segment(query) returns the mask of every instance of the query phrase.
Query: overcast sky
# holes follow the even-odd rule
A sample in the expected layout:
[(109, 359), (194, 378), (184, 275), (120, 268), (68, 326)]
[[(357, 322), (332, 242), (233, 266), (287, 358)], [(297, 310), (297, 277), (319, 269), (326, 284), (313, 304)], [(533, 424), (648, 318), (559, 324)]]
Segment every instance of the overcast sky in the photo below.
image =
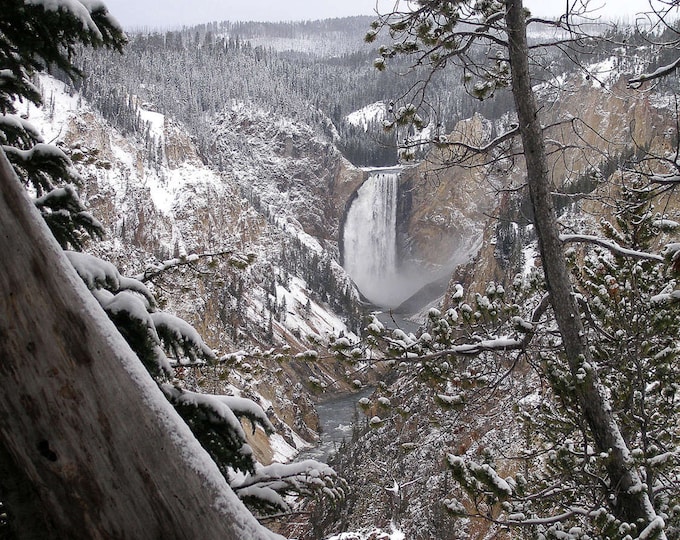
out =
[[(177, 27), (207, 22), (229, 20), (233, 21), (246, 20), (271, 21), (310, 20), (357, 15), (373, 15), (376, 5), (375, 0), (105, 0), (106, 5), (126, 29), (143, 28)], [(647, 0), (591, 0), (592, 5), (605, 5), (601, 13), (613, 17), (630, 16), (649, 7)], [(525, 0), (525, 3), (535, 15), (559, 15), (563, 10), (567, 0)], [(380, 0), (381, 9), (385, 11), (394, 4), (394, 0)]]

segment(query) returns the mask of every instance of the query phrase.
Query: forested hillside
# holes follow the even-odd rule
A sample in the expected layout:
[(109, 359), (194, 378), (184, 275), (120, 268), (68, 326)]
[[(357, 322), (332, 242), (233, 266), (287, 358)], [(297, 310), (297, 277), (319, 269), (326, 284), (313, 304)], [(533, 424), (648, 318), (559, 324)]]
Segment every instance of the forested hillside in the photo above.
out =
[[(383, 103), (386, 114), (390, 102), (405, 93), (423, 72), (417, 70), (406, 76), (396, 71), (377, 76), (373, 65), (377, 47), (363, 43), (363, 36), (369, 28), (370, 17), (301, 23), (258, 24), (218, 23), (164, 33), (133, 34), (122, 58), (98, 51), (83, 50), (80, 62), (87, 76), (76, 87), (122, 129), (141, 130), (133, 104), (129, 101), (134, 96), (153, 104), (159, 111), (182, 120), (196, 138), (202, 151), (206, 152), (210, 144), (206, 129), (212, 116), (230, 104), (242, 102), (255, 105), (276, 115), (292, 116), (334, 141), (354, 165), (371, 166), (392, 165), (397, 161), (396, 138), (407, 133), (384, 133), (381, 115), (359, 123), (348, 122), (346, 116), (377, 102)], [(443, 131), (458, 119), (469, 117), (475, 110), (492, 118), (509, 109), (509, 100), (482, 103), (465, 92), (459, 83), (461, 72), (455, 69), (433, 79), (432, 86), (438, 98), (431, 112), (435, 124)], [(410, 71), (404, 63), (402, 72)]]
[[(33, 73), (46, 66), (1, 52), (0, 83), (0, 141), (33, 204), (67, 253), (50, 248), (82, 280), (91, 303), (130, 346), (127, 371), (143, 379), (156, 407), (178, 412), (164, 421), (180, 434), (188, 465), (201, 447), (201, 470), (212, 470), (210, 486), (241, 497), (217, 508), (263, 538), (275, 537), (252, 517), (287, 536), (303, 539), (493, 538), (662, 540), (680, 535), (680, 388), (678, 384), (678, 233), (680, 226), (676, 57), (679, 32), (669, 14), (653, 13), (643, 27), (620, 27), (591, 18), (531, 19), (517, 0), (505, 2), (422, 2), (423, 9), (384, 17), (284, 23), (215, 23), (165, 32), (130, 34), (122, 52), (87, 47), (101, 38), (88, 35), (50, 66), (54, 78)], [(369, 181), (389, 178), (393, 266), (419, 291), (392, 313), (380, 313), (362, 296), (343, 267), (348, 215)], [(39, 493), (51, 493), (46, 481), (68, 494), (73, 467), (62, 462), (76, 441), (53, 433), (33, 402), (22, 394), (8, 419), (43, 418), (23, 446), (2, 426), (2, 454), (37, 460), (47, 474), (30, 473)], [(375, 386), (332, 466), (308, 460), (288, 463), (320, 436), (315, 401)], [(23, 537), (37, 500), (0, 478), (0, 497), (9, 510), (0, 520), (0, 535)], [(28, 317), (22, 303), (9, 301), (0, 336), (8, 358), (30, 359), (34, 341), (12, 345), (14, 311)], [(54, 392), (58, 404), (41, 407), (78, 425), (79, 395), (68, 383)], [(375, 198), (352, 220), (352, 239), (370, 237), (381, 199)], [(71, 24), (76, 3), (63, 1), (59, 13)], [(78, 339), (66, 339), (63, 349), (84, 358)], [(69, 310), (66, 326), (81, 332), (77, 310)], [(111, 437), (97, 398), (95, 421)], [(23, 475), (23, 469), (6, 460), (1, 472)], [(105, 456), (129, 456), (119, 442)], [(39, 259), (33, 256), (31, 275), (41, 277)], [(10, 246), (7, 262), (25, 262)], [(382, 249), (370, 241), (359, 256)], [(54, 330), (40, 328), (35, 334), (53, 339)], [(3, 169), (1, 188), (15, 179)], [(39, 384), (36, 400), (51, 396)], [(85, 76), (77, 78), (70, 53)], [(4, 386), (8, 403), (18, 393)], [(46, 293), (37, 302), (55, 307)], [(43, 375), (52, 384), (60, 369)]]

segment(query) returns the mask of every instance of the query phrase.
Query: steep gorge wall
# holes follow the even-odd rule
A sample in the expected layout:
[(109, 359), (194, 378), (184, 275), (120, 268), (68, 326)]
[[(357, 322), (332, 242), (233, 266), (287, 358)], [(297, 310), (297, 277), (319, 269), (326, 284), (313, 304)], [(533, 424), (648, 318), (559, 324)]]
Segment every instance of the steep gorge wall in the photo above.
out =
[[(291, 236), (283, 229), (274, 225), (243, 196), (243, 187), (235, 181), (238, 175), (246, 176), (256, 174), (235, 154), (233, 163), (221, 173), (205, 165), (188, 134), (175, 122), (165, 119), (156, 125), (151, 140), (120, 134), (104, 121), (99, 114), (72, 99), (52, 119), (40, 118), (39, 111), (33, 113), (50, 140), (54, 131), (84, 180), (79, 193), (95, 217), (101, 221), (108, 233), (106, 240), (89, 245), (90, 252), (114, 263), (124, 275), (136, 275), (148, 265), (168, 258), (213, 251), (255, 255), (252, 263), (244, 269), (233, 266), (229, 255), (208, 259), (198, 267), (183, 266), (164, 275), (156, 284), (149, 284), (163, 309), (176, 314), (191, 323), (220, 355), (245, 349), (216, 367), (178, 368), (178, 376), (190, 387), (198, 384), (215, 392), (233, 393), (254, 399), (266, 409), (278, 432), (278, 440), (273, 447), (259, 430), (250, 441), (261, 460), (269, 460), (315, 439), (318, 425), (313, 403), (323, 386), (337, 392), (349, 388), (344, 366), (296, 360), (296, 354), (318, 346), (310, 338), (325, 340), (329, 331), (348, 332), (340, 320), (292, 275), (288, 275), (276, 265)], [(340, 194), (352, 181), (335, 177), (336, 172), (351, 168), (327, 149), (296, 138), (284, 137), (280, 146), (272, 141), (262, 147), (264, 154), (250, 153), (253, 162), (303, 161), (285, 170), (298, 170), (319, 179), (316, 197), (320, 201), (326, 188)], [(313, 231), (314, 217), (335, 211), (332, 201), (320, 211), (314, 201), (300, 200), (301, 218)], [(282, 362), (269, 350), (276, 346), (288, 359)], [(323, 229), (323, 235), (332, 243), (336, 231)], [(306, 171), (305, 162), (325, 169)], [(276, 179), (294, 184), (289, 176), (281, 175)], [(302, 184), (297, 193), (302, 198), (307, 194)], [(340, 209), (344, 203), (344, 194), (336, 202)], [(281, 219), (296, 218), (281, 211)], [(283, 311), (282, 294), (289, 300)]]
[(238, 182), (247, 196), (265, 209), (269, 207), (280, 215), (298, 223), (305, 232), (315, 238), (339, 261), (338, 241), (347, 201), (366, 178), (365, 172), (352, 166), (330, 141), (314, 133), (309, 127), (291, 120), (276, 118), (260, 111), (243, 106), (229, 109), (216, 118), (213, 129), (213, 161), (220, 164), (221, 168)]
[[(402, 191), (409, 199), (409, 211), (401, 222), (399, 231), (402, 242), (403, 257), (434, 268), (450, 269), (476, 250), (487, 218), (497, 204), (497, 194), (504, 181), (489, 167), (474, 168), (447, 164), (448, 154), (446, 150), (432, 149), (425, 160), (417, 165), (404, 169)], [(480, 116), (476, 115), (470, 119), (461, 121), (450, 135), (448, 140), (481, 143), (488, 138), (491, 125)]]
[[(558, 100), (551, 89), (538, 89), (539, 100), (542, 104), (542, 121), (546, 129), (551, 176), (556, 192), (577, 193), (584, 190), (592, 193), (584, 197), (557, 197), (556, 202), (559, 211), (578, 217), (579, 226), (591, 233), (597, 232), (597, 223), (600, 217), (612, 217), (612, 197), (616, 195), (618, 178), (608, 178), (616, 168), (650, 148), (664, 154), (670, 147), (675, 121), (666, 101), (647, 92), (639, 92), (628, 88), (623, 77), (604, 88), (581, 76), (567, 80)], [(476, 257), (469, 265), (458, 268), (452, 277), (451, 286), (459, 281), (473, 291), (481, 292), (490, 280), (508, 284), (523, 263), (521, 250), (531, 238), (531, 211), (526, 190), (521, 188), (524, 182), (524, 161), (520, 154), (504, 172), (505, 179), (495, 184), (512, 189), (491, 195), (493, 203), (484, 226), (483, 240)], [(521, 144), (516, 141), (516, 150), (521, 153)], [(483, 181), (487, 182), (492, 175), (485, 174)]]

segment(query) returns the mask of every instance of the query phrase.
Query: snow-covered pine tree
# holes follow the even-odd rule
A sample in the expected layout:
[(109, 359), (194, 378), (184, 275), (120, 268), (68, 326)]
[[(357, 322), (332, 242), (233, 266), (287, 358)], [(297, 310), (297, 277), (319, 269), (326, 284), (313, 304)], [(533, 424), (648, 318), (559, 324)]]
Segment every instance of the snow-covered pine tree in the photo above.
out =
[[(121, 276), (113, 265), (85, 253), (70, 250), (65, 256), (158, 385), (161, 392), (182, 416), (237, 493), (259, 510), (278, 511), (289, 509), (284, 496), (292, 493), (319, 494), (341, 497), (344, 487), (331, 468), (313, 461), (264, 467), (255, 462), (239, 418), (247, 418), (270, 434), (274, 428), (261, 408), (251, 400), (230, 396), (207, 395), (183, 389), (179, 381), (169, 381), (175, 363), (216, 362), (215, 354), (189, 324), (173, 315), (157, 311), (153, 293), (139, 280)], [(16, 115), (18, 102), (27, 100), (39, 106), (43, 97), (30, 80), (37, 71), (55, 67), (73, 79), (80, 74), (72, 62), (77, 44), (121, 49), (127, 38), (101, 2), (58, 1), (54, 2), (11, 0), (5, 4), (0, 27), (0, 136), (3, 152), (10, 159), (16, 173), (31, 193), (38, 196), (33, 200), (62, 247), (82, 248), (87, 235), (97, 237), (103, 232), (97, 221), (85, 211), (72, 184), (79, 180), (65, 151), (43, 143), (37, 131), (24, 119)], [(79, 493), (75, 486), (69, 488), (69, 476), (58, 474), (45, 481), (23, 470), (31, 450), (22, 446), (15, 430), (23, 419), (3, 424), (0, 450), (4, 458), (1, 496), (10, 516), (8, 526), (17, 537), (138, 536), (139, 527), (154, 537), (160, 529), (172, 537), (173, 520), (157, 521), (164, 511), (135, 514), (128, 509), (129, 525), (116, 505), (105, 503), (117, 495), (134, 501), (139, 492), (101, 493), (100, 497), (82, 504), (84, 514), (104, 512), (104, 506), (112, 508), (105, 519), (101, 516), (76, 531), (71, 520), (81, 514), (60, 506), (69, 500), (48, 502), (37, 493), (48, 492)], [(131, 472), (143, 466), (147, 476), (164, 475), (163, 481), (186, 481), (190, 505), (209, 504), (210, 510), (183, 508), (194, 515), (177, 534), (181, 536), (232, 535), (248, 530), (257, 537), (267, 536), (236, 505), (210, 505), (216, 483), (207, 488), (201, 501), (201, 481), (183, 477), (192, 466), (198, 471), (204, 470), (187, 454), (176, 464), (183, 472), (176, 477), (161, 467), (135, 463), (137, 449), (132, 446), (107, 449), (121, 454), (115, 461)], [(3, 354), (30, 361), (34, 344), (19, 352), (16, 347), (27, 336), (12, 325), (12, 320), (41, 320), (42, 314), (25, 313), (34, 302), (8, 302), (0, 343)], [(98, 357), (122, 355), (111, 346), (115, 341), (99, 334), (102, 343), (71, 344), (89, 367)], [(60, 465), (61, 445), (53, 439), (37, 441), (38, 452), (50, 462)], [(19, 209), (14, 213), (7, 212), (6, 243), (13, 243), (10, 224), (13, 216), (26, 221), (26, 233), (36, 239), (41, 229), (27, 223), (31, 220)], [(114, 470), (90, 471), (89, 489), (102, 491), (102, 482)], [(11, 173), (2, 169), (2, 185), (6, 200), (16, 196)], [(69, 316), (76, 333), (91, 331), (75, 309)], [(101, 410), (96, 424), (106, 431), (124, 419), (107, 417)], [(47, 409), (55, 408), (46, 384), (35, 404)], [(150, 493), (139, 509), (149, 505), (177, 513)], [(8, 282), (1, 284), (8, 299), (24, 290), (10, 285), (13, 273), (8, 272)], [(52, 315), (60, 309), (38, 291), (36, 299)], [(49, 348), (50, 334), (58, 329), (37, 327), (41, 343)], [(20, 259), (26, 250), (8, 250), (20, 260), (8, 262), (16, 270), (29, 262)], [(45, 515), (31, 523), (30, 517), (42, 499)], [(83, 382), (76, 379), (71, 384), (79, 392), (97, 393), (97, 387), (81, 389)], [(83, 415), (83, 425), (91, 426), (91, 409), (70, 412)], [(186, 436), (167, 434), (178, 451)], [(46, 271), (33, 262), (34, 272), (38, 278)], [(102, 437), (111, 439), (109, 432), (93, 436), (92, 445)], [(137, 413), (150, 421), (151, 409)], [(87, 442), (82, 442), (83, 452), (94, 452)], [(63, 442), (75, 448), (80, 441), (69, 439)], [(69, 358), (66, 348), (63, 355), (54, 354), (54, 359)], [(135, 390), (121, 390), (121, 400)], [(225, 516), (232, 517), (233, 524), (222, 523)], [(88, 404), (97, 403), (97, 396), (91, 395)], [(113, 416), (117, 403), (108, 403)], [(15, 389), (5, 387), (6, 397)], [(145, 435), (139, 432), (130, 441)]]
[(239, 501), (214, 464), (148, 374), (137, 357), (88, 291), (20, 184), (4, 154), (0, 154), (0, 246), (5, 254), (0, 280), (0, 290), (5, 301), (0, 306), (0, 352), (4, 379), (0, 387), (0, 495), (3, 501), (3, 536), (13, 538), (75, 539), (164, 537), (239, 538), (272, 538)]
[(63, 150), (53, 145), (45, 144), (40, 135), (18, 112), (18, 105), (25, 100), (39, 106), (43, 98), (32, 80), (35, 72), (50, 69), (60, 70), (69, 77), (77, 77), (80, 73), (73, 63), (76, 47), (81, 44), (94, 47), (104, 47), (121, 50), (127, 39), (121, 28), (102, 3), (28, 2), (21, 0), (7, 0), (3, 5), (3, 16), (0, 22), (0, 113), (0, 144), (21, 180), (31, 188), (36, 197), (35, 204), (40, 210), (57, 239), (63, 247), (81, 248), (83, 232), (95, 237), (102, 235), (101, 225), (85, 210), (74, 188), (80, 180)]
[[(606, 481), (612, 489), (612, 512), (621, 522), (635, 524), (631, 527), (647, 538), (666, 538), (663, 520), (651, 502), (639, 475), (630, 458), (630, 452), (620, 424), (613, 413), (605, 391), (599, 379), (568, 272), (553, 199), (553, 181), (551, 177), (544, 131), (534, 89), (535, 81), (529, 65), (537, 59), (528, 43), (527, 28), (533, 24), (566, 34), (565, 42), (552, 43), (562, 49), (590, 41), (587, 29), (579, 25), (576, 16), (588, 14), (589, 2), (567, 4), (566, 13), (554, 22), (532, 17), (521, 0), (444, 2), (419, 0), (415, 9), (406, 2), (396, 2), (393, 11), (379, 17), (366, 37), (369, 42), (375, 41), (381, 29), (389, 32), (390, 44), (381, 47), (374, 67), (383, 71), (395, 56), (410, 57), (414, 66), (427, 65), (432, 75), (452, 64), (462, 65), (465, 75), (463, 81), (467, 91), (480, 100), (491, 98), (501, 89), (509, 87), (513, 96), (518, 122), (483, 148), (476, 148), (443, 138), (432, 142), (451, 151), (454, 159), (502, 148), (505, 142), (516, 136), (521, 140), (527, 183), (549, 299), (561, 339), (563, 367), (571, 379), (568, 398), (575, 398), (583, 427), (589, 431), (596, 453), (609, 453), (605, 461)], [(428, 106), (428, 85), (433, 76), (426, 76), (410, 95), (417, 103), (407, 102), (396, 110), (394, 125), (411, 124), (419, 128), (426, 120), (419, 115), (418, 105)], [(541, 42), (541, 49), (551, 48), (551, 41)], [(484, 341), (472, 345), (479, 350), (484, 350)], [(484, 58), (473, 55), (474, 50), (484, 51)]]
[[(648, 259), (623, 256), (597, 247), (580, 266), (575, 264), (574, 270), (579, 289), (585, 299), (588, 330), (593, 336), (591, 348), (613, 408), (652, 503), (664, 516), (669, 537), (673, 537), (680, 532), (680, 475), (677, 467), (680, 438), (675, 427), (680, 422), (676, 370), (679, 348), (677, 330), (680, 326), (680, 312), (672, 299), (677, 277), (671, 265)], [(613, 222), (601, 220), (603, 238), (634, 252), (649, 252), (657, 247), (660, 232), (675, 230), (680, 226), (656, 211), (654, 205), (654, 191), (642, 177), (635, 177), (629, 185), (624, 184), (616, 204)]]
[[(652, 193), (638, 177), (630, 187), (623, 186), (614, 216), (616, 222), (602, 221), (602, 238), (621, 249), (613, 251), (605, 247), (590, 248), (582, 258), (576, 249), (570, 255), (592, 353), (601, 382), (631, 453), (631, 462), (643, 482), (642, 486), (661, 518), (642, 531), (616, 517), (614, 489), (604, 479), (610, 452), (596, 451), (596, 443), (583, 421), (581, 406), (573, 390), (576, 383), (561, 358), (560, 346), (549, 337), (550, 318), (541, 325), (543, 329), (529, 350), (531, 366), (545, 386), (517, 403), (517, 414), (524, 427), (524, 449), (511, 459), (513, 474), (500, 477), (496, 471), (508, 469), (508, 463), (503, 464), (491, 453), (487, 453), (484, 460), (473, 460), (468, 456), (450, 455), (447, 459), (455, 477), (470, 501), (484, 500), (492, 519), (520, 530), (530, 530), (539, 538), (635, 538), (658, 534), (663, 520), (666, 534), (674, 538), (678, 532), (678, 498), (680, 478), (677, 463), (678, 434), (675, 428), (678, 422), (677, 385), (674, 374), (678, 349), (677, 331), (680, 315), (673, 301), (674, 279), (668, 279), (668, 266), (646, 254), (654, 248), (660, 230), (678, 225), (653, 212)], [(453, 496), (445, 501), (451, 510), (460, 515), (470, 515), (470, 506)], [(578, 377), (586, 377), (587, 365)]]
[[(614, 223), (602, 220), (602, 239), (622, 248), (614, 252), (602, 246), (588, 251), (582, 261), (574, 249), (571, 262), (585, 316), (591, 350), (601, 381), (631, 453), (631, 460), (643, 482), (642, 486), (664, 522), (667, 535), (674, 538), (678, 533), (678, 498), (680, 477), (678, 473), (678, 386), (674, 376), (678, 350), (677, 328), (680, 323), (680, 313), (674, 303), (675, 279), (668, 275), (669, 266), (643, 255), (655, 247), (659, 231), (679, 226), (655, 212), (651, 203), (653, 192), (637, 177), (630, 186), (623, 186), (616, 207)], [(604, 481), (609, 452), (598, 452), (592, 437), (583, 422), (571, 375), (560, 359), (559, 348), (550, 350), (543, 344), (532, 363), (548, 386), (538, 397), (519, 403), (518, 412), (526, 430), (526, 449), (518, 459), (520, 473), (504, 479), (511, 490), (496, 500), (510, 523), (519, 528), (531, 529), (547, 538), (607, 538), (646, 537), (658, 533), (654, 526), (642, 531), (616, 517), (612, 488)], [(494, 492), (490, 487), (495, 462), (473, 463), (454, 456), (449, 459), (454, 472), (471, 497)], [(559, 521), (544, 518), (552, 513), (561, 514)], [(464, 514), (463, 505), (451, 504)]]

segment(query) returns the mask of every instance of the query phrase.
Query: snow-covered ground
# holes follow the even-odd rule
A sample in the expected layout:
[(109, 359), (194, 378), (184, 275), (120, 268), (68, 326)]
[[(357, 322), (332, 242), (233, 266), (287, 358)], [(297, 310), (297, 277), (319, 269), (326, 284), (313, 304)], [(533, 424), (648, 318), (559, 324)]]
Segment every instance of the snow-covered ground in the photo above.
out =
[(327, 540), (405, 540), (406, 536), (399, 528), (392, 524), (389, 532), (379, 528), (371, 529), (366, 529), (361, 531), (351, 532), (346, 532), (329, 537)]
[[(84, 182), (80, 190), (84, 202), (106, 212), (104, 223), (109, 229), (109, 237), (95, 248), (115, 258), (121, 272), (138, 275), (148, 263), (158, 264), (163, 257), (184, 257), (193, 261), (200, 251), (239, 247), (255, 254), (255, 261), (239, 274), (245, 282), (242, 315), (248, 322), (241, 332), (245, 335), (253, 325), (262, 327), (273, 317), (269, 310), (286, 303), (286, 313), (273, 326), (275, 343), (298, 346), (291, 353), (322, 347), (334, 336), (341, 334), (354, 338), (341, 317), (320, 301), (304, 280), (275, 266), (283, 238), (295, 237), (312, 252), (321, 255), (324, 250), (316, 238), (306, 233), (293, 216), (274, 216), (269, 225), (240, 194), (238, 187), (222, 174), (196, 160), (195, 149), (180, 146), (190, 139), (174, 121), (169, 121), (150, 104), (139, 104), (139, 117), (145, 125), (146, 143), (141, 137), (125, 136), (112, 127), (77, 94), (52, 77), (41, 75), (39, 83), (46, 99), (42, 108), (21, 104), (21, 113), (27, 116), (47, 142), (64, 145), (67, 153), (76, 151), (97, 160), (78, 160), (76, 166)], [(184, 293), (166, 298), (167, 307), (217, 338), (226, 332), (217, 328), (218, 323), (206, 318), (206, 300), (200, 291), (206, 286), (179, 282)], [(240, 375), (238, 361), (230, 379), (248, 390), (248, 396), (267, 410), (275, 393), (261, 390), (261, 378), (250, 375), (246, 364), (253, 362), (247, 352), (243, 357), (244, 373)], [(274, 461), (287, 462), (310, 444), (293, 431), (271, 437), (270, 444)], [(171, 167), (162, 149), (153, 160), (145, 153), (148, 148), (161, 148), (172, 144), (179, 147), (179, 155), (186, 154), (187, 160), (174, 160)], [(285, 274), (289, 278), (275, 286), (275, 298), (269, 300), (263, 279)], [(281, 121), (276, 129), (293, 132), (297, 129), (293, 124)], [(221, 389), (238, 397), (242, 391), (234, 385)], [(214, 341), (210, 344), (223, 354), (225, 347)], [(332, 272), (343, 273), (342, 268), (333, 261)], [(251, 175), (245, 163), (240, 173)], [(223, 308), (236, 308), (236, 303)], [(226, 276), (216, 276), (221, 282)]]

